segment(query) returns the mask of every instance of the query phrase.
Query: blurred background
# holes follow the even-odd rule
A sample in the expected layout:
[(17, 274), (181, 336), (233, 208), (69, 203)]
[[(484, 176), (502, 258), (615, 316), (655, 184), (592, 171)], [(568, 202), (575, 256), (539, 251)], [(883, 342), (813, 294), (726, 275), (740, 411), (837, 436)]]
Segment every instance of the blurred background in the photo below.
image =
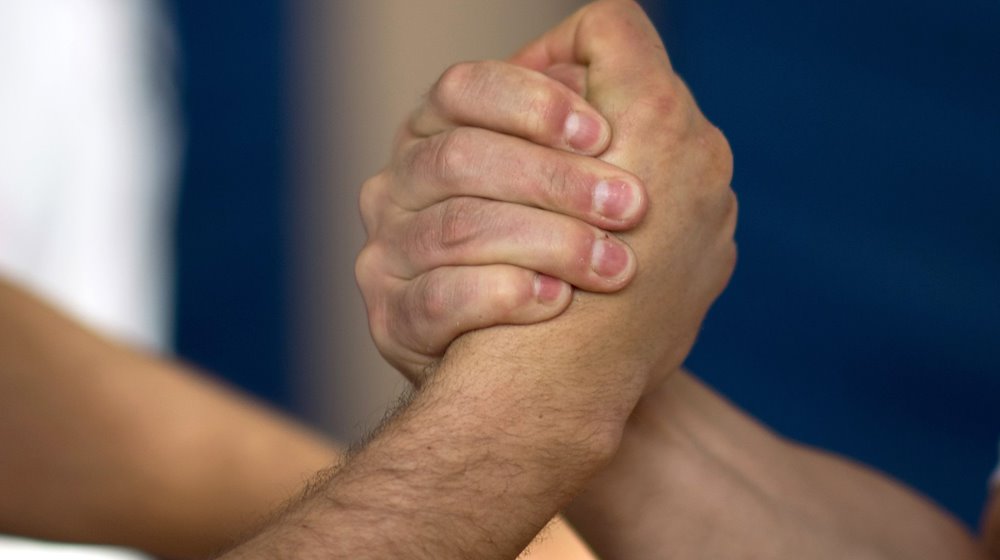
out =
[[(458, 60), (503, 57), (583, 4), (574, 0), (423, 0), (199, 2), (87, 0), (0, 0), (0, 268), (113, 335), (189, 360), (344, 440), (352, 441), (378, 422), (405, 384), (379, 357), (369, 339), (362, 302), (353, 280), (353, 259), (365, 240), (355, 204), (360, 183), (384, 165), (395, 128), (445, 67)], [(971, 525), (979, 516), (1000, 433), (1000, 76), (1000, 4), (990, 0), (897, 3), (888, 0), (823, 2), (708, 0), (644, 1), (660, 29), (677, 70), (688, 82), (705, 113), (727, 134), (736, 157), (734, 187), (740, 198), (739, 265), (729, 289), (711, 312), (688, 366), (720, 391), (785, 435), (871, 463), (926, 493)]]

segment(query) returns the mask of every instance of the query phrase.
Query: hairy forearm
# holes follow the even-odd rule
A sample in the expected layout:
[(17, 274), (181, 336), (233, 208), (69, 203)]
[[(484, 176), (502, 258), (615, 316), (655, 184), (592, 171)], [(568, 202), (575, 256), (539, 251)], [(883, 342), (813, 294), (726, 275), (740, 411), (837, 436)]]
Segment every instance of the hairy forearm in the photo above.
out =
[(204, 557), (240, 536), (260, 517), (295, 492), (315, 471), (335, 461), (335, 448), (322, 438), (182, 366), (138, 353), (95, 335), (19, 289), (0, 281), (0, 444), (0, 531), (52, 539), (127, 545), (170, 557)]
[(585, 398), (551, 394), (551, 387), (529, 381), (533, 376), (518, 368), (485, 370), (464, 359), (446, 359), (440, 368), (400, 411), (337, 471), (317, 482), (313, 490), (277, 523), (230, 553), (230, 558), (356, 558), (513, 559), (609, 458), (618, 442), (614, 430), (589, 408), (580, 408)]
[(954, 520), (917, 495), (873, 471), (834, 456), (785, 442), (687, 374), (679, 374), (641, 402), (629, 423), (616, 460), (569, 509), (569, 517), (602, 558), (736, 558), (751, 552), (770, 558), (981, 558), (981, 554), (966, 532)]
[[(470, 331), (450, 346), (441, 367), (407, 407), (364, 447), (272, 526), (230, 554), (234, 557), (435, 558), (512, 558), (614, 453), (629, 415), (642, 394), (663, 379), (652, 374), (674, 370), (687, 353), (706, 310), (728, 281), (736, 255), (732, 239), (736, 207), (730, 185), (732, 156), (722, 134), (701, 115), (685, 86), (673, 73), (653, 26), (635, 3), (599, 2), (581, 10), (510, 60), (538, 72), (558, 64), (587, 65), (587, 101), (605, 117), (615, 134), (601, 157), (606, 165), (632, 171), (648, 189), (649, 207), (645, 223), (620, 237), (630, 248), (611, 240), (607, 232), (586, 228), (564, 241), (574, 248), (570, 265), (582, 276), (600, 275), (620, 286), (635, 272), (629, 288), (613, 295), (576, 292), (566, 313), (540, 324)], [(504, 261), (501, 250), (484, 260), (471, 259), (470, 249), (484, 246), (481, 227), (465, 227), (471, 222), (495, 227), (492, 214), (463, 212), (442, 204), (443, 235), (399, 237), (401, 244), (430, 242), (459, 258), (434, 262), (462, 266)], [(448, 167), (453, 177), (463, 177), (470, 161), (461, 135), (416, 125), (410, 133), (439, 136), (427, 151), (438, 167)], [(390, 193), (375, 182), (363, 188), (362, 211), (368, 231), (380, 228), (379, 201)], [(471, 66), (458, 66), (444, 76), (439, 108), (456, 96), (476, 96), (462, 79)], [(374, 274), (394, 243), (369, 245), (357, 262), (360, 283)], [(386, 299), (375, 298), (373, 332), (392, 333)], [(556, 123), (555, 138), (580, 126), (562, 107), (548, 115)], [(426, 270), (419, 260), (406, 258), (399, 274), (410, 280)], [(451, 300), (444, 296), (429, 307), (439, 319)], [(533, 137), (508, 127), (503, 132), (529, 140)], [(466, 332), (470, 325), (456, 320), (456, 332)], [(509, 239), (521, 243), (521, 229)], [(563, 247), (557, 235), (546, 240)], [(558, 184), (561, 171), (549, 179)]]

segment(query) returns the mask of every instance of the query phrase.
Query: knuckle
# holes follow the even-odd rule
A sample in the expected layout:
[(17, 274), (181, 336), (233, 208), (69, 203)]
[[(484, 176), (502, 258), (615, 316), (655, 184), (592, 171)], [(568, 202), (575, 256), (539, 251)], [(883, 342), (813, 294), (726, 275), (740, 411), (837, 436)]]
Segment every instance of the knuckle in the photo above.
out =
[(467, 95), (475, 69), (475, 62), (460, 62), (452, 65), (445, 70), (432, 88), (430, 96), (431, 102), (446, 113), (451, 104)]
[(727, 189), (727, 193), (725, 198), (724, 213), (724, 221), (726, 229), (728, 233), (728, 237), (732, 237), (735, 232), (735, 228), (738, 221), (739, 206), (738, 199), (735, 193), (732, 189)]
[(707, 121), (703, 121), (705, 126), (700, 126), (693, 139), (693, 151), (698, 180), (691, 190), (691, 201), (696, 215), (711, 218), (714, 224), (723, 217), (727, 222), (731, 219), (735, 220), (735, 213), (737, 209), (737, 202), (731, 186), (733, 168), (732, 153), (727, 140), (719, 129)]
[(508, 318), (511, 312), (515, 311), (529, 304), (533, 296), (533, 290), (530, 279), (526, 281), (525, 275), (512, 275), (499, 275), (491, 285), (489, 297), (491, 309), (503, 318)]
[(377, 230), (378, 222), (378, 217), (384, 201), (385, 183), (385, 177), (383, 173), (379, 174), (365, 180), (361, 187), (359, 194), (359, 209), (366, 232), (371, 235)]
[(372, 338), (380, 352), (386, 353), (388, 348), (391, 348), (394, 340), (391, 335), (388, 325), (388, 316), (384, 305), (379, 304), (367, 306), (369, 329)]
[(657, 127), (661, 135), (664, 131), (677, 136), (686, 137), (696, 130), (700, 120), (704, 120), (691, 92), (681, 77), (671, 71), (650, 76), (650, 85), (639, 94), (636, 105), (639, 117), (647, 122), (649, 127)]
[(456, 199), (450, 199), (442, 203), (437, 230), (437, 246), (443, 249), (451, 250), (466, 244), (476, 237), (479, 230), (479, 208), (469, 200), (460, 198)]
[(734, 161), (732, 149), (724, 133), (717, 127), (709, 123), (702, 137), (702, 141), (708, 150), (710, 157), (710, 166), (717, 183), (728, 186), (732, 181), (734, 170)]
[(429, 147), (429, 153), (427, 154), (426, 167), (429, 171), (428, 175), (432, 176), (435, 180), (448, 185), (454, 185), (460, 183), (472, 165), (470, 148), (473, 141), (472, 134), (464, 129), (454, 129), (438, 135)]
[(691, 119), (680, 95), (673, 88), (659, 88), (654, 92), (648, 93), (638, 97), (631, 108), (631, 116), (636, 125), (647, 132), (650, 138), (655, 138), (670, 144), (676, 143), (679, 139), (685, 137), (691, 125)]
[(662, 87), (652, 91), (644, 93), (636, 98), (632, 110), (636, 121), (642, 123), (648, 123), (653, 126), (661, 126), (665, 123), (670, 123), (676, 120), (681, 111), (681, 101), (674, 88)]
[(419, 304), (412, 307), (420, 310), (422, 317), (422, 322), (431, 325), (438, 324), (445, 320), (455, 311), (455, 298), (453, 292), (445, 282), (435, 281), (432, 275), (427, 275), (419, 280), (419, 288), (416, 293), (420, 299)]
[(440, 179), (437, 175), (437, 156), (439, 149), (439, 145), (448, 133), (442, 133), (417, 142), (411, 150), (399, 163), (394, 173), (398, 182), (404, 176), (411, 176), (421, 182), (432, 184)]
[(691, 198), (692, 208), (692, 216), (696, 218), (702, 226), (708, 228), (716, 226), (721, 213), (719, 208), (725, 199), (719, 195), (720, 191), (710, 186), (703, 185), (699, 188), (695, 189)]
[(482, 226), (478, 222), (479, 211), (471, 199), (463, 198), (451, 198), (437, 204), (431, 210), (419, 213), (397, 240), (403, 253), (419, 268), (426, 269), (450, 263), (461, 258), (460, 249), (477, 238)]
[(640, 117), (644, 117), (649, 120), (661, 120), (665, 117), (671, 116), (679, 112), (679, 105), (680, 101), (675, 92), (669, 89), (664, 88), (653, 93), (647, 93), (638, 97), (635, 101), (636, 110), (639, 111)]
[(355, 274), (365, 305), (368, 320), (369, 330), (375, 343), (380, 349), (390, 343), (391, 337), (389, 326), (390, 318), (386, 308), (387, 299), (391, 297), (386, 284), (380, 280), (381, 276), (379, 270), (380, 257), (377, 256), (377, 250), (372, 247), (366, 246), (361, 252), (355, 262)]
[(359, 253), (355, 261), (355, 278), (363, 294), (367, 298), (374, 288), (380, 273), (381, 265), (384, 257), (383, 252), (377, 244), (371, 243), (367, 243)]
[(713, 296), (719, 296), (728, 284), (736, 268), (738, 256), (737, 247), (735, 243), (732, 239), (728, 239), (721, 249), (721, 254), (719, 257), (719, 271), (713, 292)]
[(423, 281), (419, 279), (413, 281), (409, 287), (399, 292), (395, 298), (388, 305), (385, 314), (383, 339), (392, 345), (421, 351), (427, 349), (427, 344), (421, 342), (422, 336), (426, 338), (427, 327), (424, 322), (427, 318), (426, 299), (422, 291)]
[(581, 185), (573, 177), (575, 169), (565, 164), (561, 159), (554, 157), (546, 157), (541, 164), (541, 177), (544, 183), (539, 187), (541, 200), (547, 207), (556, 208), (574, 208), (578, 205), (566, 199), (575, 196), (589, 198), (585, 188), (573, 188)]
[(726, 256), (727, 262), (727, 282), (735, 270), (738, 260), (738, 249), (737, 244), (731, 240), (727, 244), (727, 252)]
[(532, 137), (552, 141), (557, 141), (562, 138), (566, 120), (572, 109), (572, 104), (566, 95), (549, 85), (540, 85), (532, 92), (525, 114), (526, 133)]

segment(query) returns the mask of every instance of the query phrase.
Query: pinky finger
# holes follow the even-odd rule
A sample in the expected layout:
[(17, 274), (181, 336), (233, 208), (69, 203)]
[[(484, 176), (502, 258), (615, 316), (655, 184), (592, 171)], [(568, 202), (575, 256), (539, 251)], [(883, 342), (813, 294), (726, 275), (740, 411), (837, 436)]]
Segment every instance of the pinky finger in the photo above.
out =
[(540, 322), (557, 316), (569, 305), (572, 293), (570, 285), (558, 279), (511, 265), (486, 265), (435, 268), (407, 283), (394, 299), (389, 310), (388, 329), (390, 337), (421, 354), (435, 356), (441, 356), (452, 341), (465, 332), (500, 324), (530, 324)]

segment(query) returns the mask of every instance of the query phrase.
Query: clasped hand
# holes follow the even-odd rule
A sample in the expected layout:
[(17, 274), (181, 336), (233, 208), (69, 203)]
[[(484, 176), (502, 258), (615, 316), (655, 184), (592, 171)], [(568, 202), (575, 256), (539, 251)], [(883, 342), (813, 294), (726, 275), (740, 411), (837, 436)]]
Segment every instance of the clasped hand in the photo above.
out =
[[(470, 332), (448, 350), (449, 359), (506, 361), (527, 366), (564, 387), (612, 388), (623, 412), (684, 360), (708, 308), (727, 283), (734, 265), (735, 198), (731, 190), (732, 157), (723, 135), (702, 116), (688, 90), (672, 70), (656, 31), (637, 8), (622, 18), (620, 2), (604, 2), (585, 9), (507, 61), (462, 62), (446, 71), (398, 134), (390, 164), (362, 187), (361, 208), (369, 239), (356, 264), (357, 277), (367, 305), (372, 334), (381, 353), (418, 386), (456, 338)], [(532, 326), (482, 329), (512, 324)]]

